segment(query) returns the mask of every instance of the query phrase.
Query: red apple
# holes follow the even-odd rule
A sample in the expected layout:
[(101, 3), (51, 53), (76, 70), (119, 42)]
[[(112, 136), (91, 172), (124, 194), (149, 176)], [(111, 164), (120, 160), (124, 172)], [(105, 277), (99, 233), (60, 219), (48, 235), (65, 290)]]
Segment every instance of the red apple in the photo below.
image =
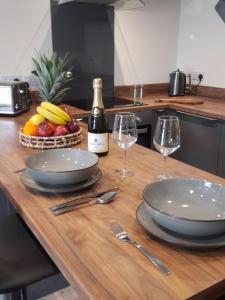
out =
[(56, 127), (54, 131), (54, 136), (60, 136), (69, 134), (69, 131), (67, 127), (63, 125), (60, 125)]
[(68, 128), (70, 133), (75, 133), (79, 131), (80, 129), (80, 127), (78, 122), (74, 117), (68, 124)]
[(37, 135), (43, 137), (47, 137), (52, 136), (54, 131), (52, 127), (49, 125), (48, 121), (44, 121), (40, 123), (37, 127)]

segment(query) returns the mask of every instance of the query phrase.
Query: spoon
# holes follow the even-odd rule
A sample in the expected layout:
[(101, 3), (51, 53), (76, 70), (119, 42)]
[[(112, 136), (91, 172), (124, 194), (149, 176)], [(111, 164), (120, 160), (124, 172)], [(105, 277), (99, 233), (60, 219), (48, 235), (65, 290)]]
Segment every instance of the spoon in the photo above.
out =
[(75, 203), (76, 205), (88, 202), (87, 198), (88, 199), (94, 198), (98, 198), (109, 192), (117, 191), (120, 188), (118, 187), (114, 187), (103, 191), (91, 193), (81, 195), (74, 197), (70, 200), (60, 204), (57, 204), (49, 208), (52, 211), (58, 210), (63, 208), (66, 207), (73, 206)]
[(52, 213), (56, 216), (60, 215), (66, 212), (87, 206), (97, 204), (106, 204), (112, 201), (115, 196), (116, 196), (117, 192), (113, 191), (106, 193), (103, 195), (97, 198), (89, 200), (88, 198), (87, 201), (81, 204), (75, 204), (71, 206), (62, 208), (57, 210), (52, 211)]

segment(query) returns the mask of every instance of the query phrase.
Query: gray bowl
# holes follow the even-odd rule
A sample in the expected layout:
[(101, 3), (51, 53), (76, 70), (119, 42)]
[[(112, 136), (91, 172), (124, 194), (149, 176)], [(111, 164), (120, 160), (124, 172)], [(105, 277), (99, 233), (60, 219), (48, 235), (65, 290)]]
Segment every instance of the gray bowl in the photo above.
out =
[(86, 180), (97, 170), (98, 160), (98, 156), (86, 150), (74, 149), (60, 149), (46, 150), (37, 154), (31, 155), (25, 160), (25, 164), (28, 169), (30, 174), (34, 180), (42, 184), (53, 185), (63, 185), (76, 184)]
[(221, 185), (212, 183), (205, 180), (185, 179), (168, 179), (151, 184), (146, 187), (143, 194), (145, 207), (148, 212), (157, 223), (166, 228), (177, 233), (182, 234), (196, 236), (207, 236), (225, 233), (225, 187)]

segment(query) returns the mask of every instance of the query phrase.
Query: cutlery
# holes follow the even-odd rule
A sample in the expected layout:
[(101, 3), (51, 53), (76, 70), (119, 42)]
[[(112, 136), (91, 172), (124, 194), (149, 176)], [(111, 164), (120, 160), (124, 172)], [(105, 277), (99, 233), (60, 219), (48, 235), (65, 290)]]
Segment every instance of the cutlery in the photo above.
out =
[(116, 196), (117, 192), (113, 191), (106, 193), (99, 197), (95, 198), (91, 200), (88, 200), (91, 198), (87, 198), (85, 202), (80, 203), (76, 203), (70, 206), (67, 206), (57, 210), (52, 211), (52, 213), (56, 216), (63, 214), (63, 213), (78, 209), (86, 206), (97, 204), (105, 204), (111, 202), (115, 196)]
[(59, 210), (59, 209), (70, 206), (76, 204), (82, 204), (83, 202), (87, 202), (86, 200), (91, 198), (95, 198), (100, 197), (109, 192), (113, 192), (118, 190), (120, 188), (118, 187), (114, 187), (103, 191), (86, 194), (72, 198), (70, 201), (67, 201), (63, 203), (59, 204), (57, 204), (49, 208), (51, 212), (52, 211)]
[(140, 250), (142, 254), (151, 261), (152, 264), (164, 275), (169, 275), (170, 271), (163, 265), (161, 261), (149, 252), (136, 242), (130, 239), (127, 233), (121, 228), (119, 224), (115, 223), (114, 222), (111, 226), (113, 232), (118, 239), (122, 241), (127, 242), (129, 243), (135, 247), (139, 250)]
[(25, 166), (24, 168), (21, 168), (14, 171), (13, 173), (20, 173), (26, 170)]

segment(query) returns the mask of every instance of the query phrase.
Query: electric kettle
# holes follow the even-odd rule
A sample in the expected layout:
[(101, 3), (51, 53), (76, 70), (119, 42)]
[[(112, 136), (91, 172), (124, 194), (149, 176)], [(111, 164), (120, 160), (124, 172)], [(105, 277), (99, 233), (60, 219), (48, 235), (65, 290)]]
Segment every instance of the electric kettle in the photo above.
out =
[[(169, 92), (169, 96), (183, 96), (190, 92), (191, 88), (191, 76), (184, 73), (177, 69), (177, 70), (171, 73), (170, 73)], [(188, 84), (187, 81), (187, 77), (188, 79)]]

